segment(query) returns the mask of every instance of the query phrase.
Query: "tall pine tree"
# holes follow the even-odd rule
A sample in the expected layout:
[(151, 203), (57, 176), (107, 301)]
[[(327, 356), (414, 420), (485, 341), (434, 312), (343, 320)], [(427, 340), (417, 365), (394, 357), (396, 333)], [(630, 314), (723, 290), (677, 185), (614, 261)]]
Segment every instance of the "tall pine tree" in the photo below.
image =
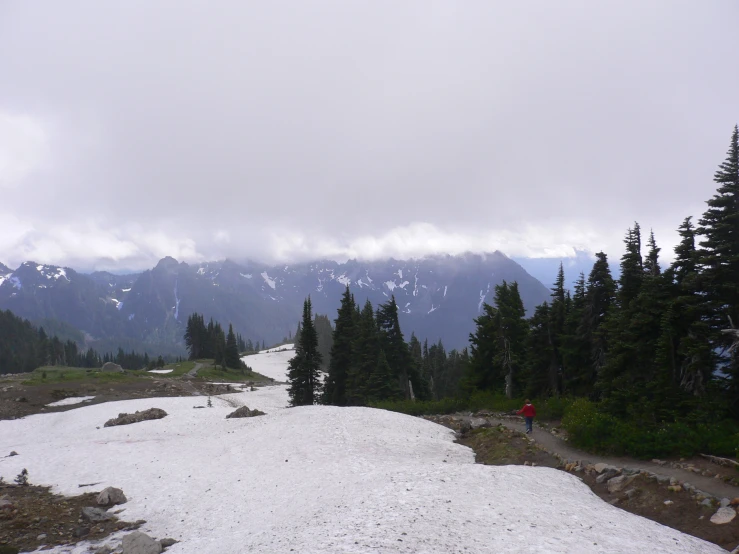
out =
[(318, 400), (321, 391), (320, 370), (322, 360), (318, 348), (318, 340), (312, 317), (312, 308), (309, 296), (304, 303), (300, 337), (295, 349), (296, 354), (288, 363), (288, 392), (291, 406), (313, 405)]

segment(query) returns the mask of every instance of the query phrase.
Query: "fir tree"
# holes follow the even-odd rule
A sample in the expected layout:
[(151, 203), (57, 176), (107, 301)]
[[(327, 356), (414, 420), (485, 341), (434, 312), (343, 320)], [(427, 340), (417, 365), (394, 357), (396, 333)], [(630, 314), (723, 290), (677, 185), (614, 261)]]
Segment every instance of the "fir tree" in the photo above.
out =
[(319, 352), (317, 334), (312, 319), (312, 310), (310, 297), (304, 301), (302, 324), (302, 329), (299, 341), (296, 345), (296, 355), (289, 361), (288, 370), (288, 378), (289, 386), (288, 390), (291, 406), (312, 405), (318, 400), (321, 391), (320, 370), (322, 360)]
[(368, 382), (371, 375), (377, 368), (380, 350), (379, 333), (372, 305), (369, 300), (367, 300), (356, 323), (355, 341), (352, 345), (353, 359), (347, 374), (346, 389), (346, 405), (366, 405), (368, 398)]
[(328, 374), (325, 380), (325, 386), (322, 400), (324, 404), (343, 406), (347, 404), (346, 391), (346, 382), (354, 356), (354, 344), (356, 340), (355, 309), (353, 298), (347, 286), (343, 295), (336, 320), (333, 335), (333, 343), (331, 349)]
[(235, 369), (239, 369), (241, 366), (241, 362), (236, 337), (234, 333), (232, 324), (229, 324), (229, 328), (226, 340), (225, 351), (225, 362), (226, 366)]

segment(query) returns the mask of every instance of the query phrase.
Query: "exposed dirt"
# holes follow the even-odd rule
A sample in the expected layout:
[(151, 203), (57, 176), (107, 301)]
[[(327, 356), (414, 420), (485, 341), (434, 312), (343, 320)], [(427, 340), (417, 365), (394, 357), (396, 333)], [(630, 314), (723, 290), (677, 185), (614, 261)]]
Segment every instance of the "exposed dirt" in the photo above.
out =
[[(494, 425), (471, 429), (465, 419), (446, 416), (430, 416), (426, 418), (458, 431), (458, 442), (473, 449), (477, 462), (489, 465), (530, 465), (550, 467), (569, 471), (580, 478), (597, 495), (605, 501), (627, 511), (713, 543), (731, 551), (739, 545), (739, 516), (729, 523), (720, 525), (709, 521), (718, 508), (718, 502), (714, 499), (708, 499), (709, 505), (704, 505), (705, 497), (683, 490), (671, 491), (669, 480), (652, 478), (646, 473), (634, 473), (633, 481), (620, 492), (609, 492), (607, 482), (597, 483), (598, 472), (591, 465), (565, 464), (561, 459), (546, 451), (540, 442), (532, 439), (520, 431), (501, 425)], [(728, 470), (701, 458), (700, 463), (721, 471)], [(670, 470), (667, 461), (662, 467)], [(679, 465), (688, 465), (683, 460)]]
[[(96, 503), (97, 492), (89, 492), (73, 497), (65, 497), (52, 494), (49, 487), (8, 485), (0, 485), (0, 499), (7, 499), (10, 503), (0, 507), (0, 545), (18, 548), (22, 552), (32, 551), (45, 545), (49, 546), (73, 544), (83, 540), (98, 540), (118, 531), (135, 529), (146, 522), (142, 520), (133, 523), (117, 520), (94, 523), (82, 520), (81, 513), (83, 507), (99, 507)], [(125, 514), (125, 505), (111, 507), (107, 512)]]
[[(231, 385), (214, 385), (198, 379), (173, 378), (167, 379), (160, 379), (152, 377), (139, 377), (108, 382), (97, 383), (91, 380), (73, 380), (63, 383), (45, 383), (30, 385), (25, 385), (21, 382), (30, 378), (30, 374), (4, 376), (0, 383), (0, 420), (15, 419), (38, 413), (48, 413), (65, 411), (83, 406), (107, 402), (140, 398), (215, 395), (241, 391), (243, 386), (261, 386), (258, 382), (243, 384), (238, 382)], [(52, 407), (46, 405), (65, 398), (95, 396), (93, 400), (80, 404)]]

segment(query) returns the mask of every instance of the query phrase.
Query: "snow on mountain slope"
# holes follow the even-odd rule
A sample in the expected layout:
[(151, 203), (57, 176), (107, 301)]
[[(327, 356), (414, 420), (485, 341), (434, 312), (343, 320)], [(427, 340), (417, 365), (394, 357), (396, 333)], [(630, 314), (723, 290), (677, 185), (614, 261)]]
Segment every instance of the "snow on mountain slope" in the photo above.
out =
[[(329, 553), (341, 552), (472, 553), (506, 552), (717, 553), (725, 550), (604, 503), (574, 476), (553, 469), (516, 466), (493, 467), (475, 464), (473, 451), (455, 443), (452, 431), (424, 420), (382, 410), (320, 406), (280, 409), (287, 399), (284, 386), (218, 397), (213, 408), (193, 410), (193, 405), (205, 405), (205, 397), (139, 399), (88, 406), (61, 413), (35, 415), (20, 420), (0, 421), (0, 452), (17, 451), (20, 455), (4, 459), (0, 472), (7, 482), (26, 467), (33, 483), (53, 485), (55, 492), (79, 495), (78, 483), (100, 482), (97, 488), (120, 486), (129, 499), (122, 516), (127, 520), (146, 519), (143, 531), (158, 538), (172, 537), (182, 541), (167, 550), (173, 554), (200, 553), (282, 552)], [(116, 414), (154, 407), (165, 409), (169, 415), (163, 419), (107, 428), (101, 425)], [(265, 417), (225, 420), (232, 408), (227, 399), (269, 412)], [(89, 542), (73, 547), (58, 547), (48, 552), (81, 554), (89, 551)]]

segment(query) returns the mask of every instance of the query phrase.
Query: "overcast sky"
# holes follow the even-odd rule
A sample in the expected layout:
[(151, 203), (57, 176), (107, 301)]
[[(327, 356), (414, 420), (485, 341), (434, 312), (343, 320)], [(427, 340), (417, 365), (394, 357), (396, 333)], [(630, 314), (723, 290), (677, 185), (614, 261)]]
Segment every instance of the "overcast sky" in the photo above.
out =
[(637, 219), (669, 251), (684, 216), (700, 216), (714, 191), (713, 172), (724, 159), (733, 125), (739, 121), (739, 72), (737, 68), (739, 3), (733, 0), (565, 1), (514, 2), (474, 1), (187, 1), (47, 2), (0, 0), (0, 260), (12, 266), (26, 260), (85, 268), (144, 268), (168, 254), (186, 262), (227, 257), (288, 261), (324, 256), (338, 259), (417, 256), (432, 252), (500, 250), (512, 256), (555, 257), (573, 255), (574, 249), (605, 250), (614, 260), (621, 256), (624, 231)]

